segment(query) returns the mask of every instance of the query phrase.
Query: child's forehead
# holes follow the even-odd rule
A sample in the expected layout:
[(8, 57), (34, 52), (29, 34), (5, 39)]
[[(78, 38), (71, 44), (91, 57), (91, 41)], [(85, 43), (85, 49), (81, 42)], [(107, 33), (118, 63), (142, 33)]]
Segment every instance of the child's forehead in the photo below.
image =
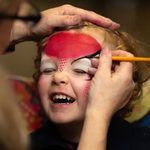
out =
[(46, 55), (56, 57), (60, 59), (76, 58), (84, 56), (95, 53), (100, 50), (101, 50), (101, 46), (99, 42), (94, 38), (91, 36), (87, 34), (75, 31), (62, 31), (54, 34), (49, 38), (47, 43), (44, 48), (44, 51), (43, 51)]

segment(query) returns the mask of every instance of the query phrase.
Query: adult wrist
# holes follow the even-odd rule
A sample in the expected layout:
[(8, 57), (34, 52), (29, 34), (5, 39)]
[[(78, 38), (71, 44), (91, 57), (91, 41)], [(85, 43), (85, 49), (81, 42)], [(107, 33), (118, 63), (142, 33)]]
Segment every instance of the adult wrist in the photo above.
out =
[(86, 114), (86, 118), (96, 119), (95, 120), (97, 119), (97, 121), (100, 120), (98, 121), (103, 121), (108, 123), (109, 124), (112, 118), (113, 114), (108, 111), (105, 111), (100, 108), (99, 110), (93, 108), (89, 108), (88, 110), (87, 108)]

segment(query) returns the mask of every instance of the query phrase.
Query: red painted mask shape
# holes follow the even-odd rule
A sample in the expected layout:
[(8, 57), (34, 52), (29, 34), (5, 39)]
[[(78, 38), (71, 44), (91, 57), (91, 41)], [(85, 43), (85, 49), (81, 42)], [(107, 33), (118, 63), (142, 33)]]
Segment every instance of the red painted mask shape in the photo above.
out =
[(86, 34), (75, 32), (63, 31), (55, 34), (50, 37), (46, 45), (45, 46), (44, 51), (48, 56), (52, 56), (57, 58), (61, 60), (64, 59), (80, 58), (81, 57), (95, 53), (101, 49), (101, 47), (99, 43), (92, 37)]

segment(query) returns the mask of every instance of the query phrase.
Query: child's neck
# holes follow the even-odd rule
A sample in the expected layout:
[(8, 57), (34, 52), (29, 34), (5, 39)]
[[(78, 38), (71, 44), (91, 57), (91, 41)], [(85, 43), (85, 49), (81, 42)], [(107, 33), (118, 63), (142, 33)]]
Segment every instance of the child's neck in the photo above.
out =
[(61, 124), (57, 125), (57, 127), (59, 131), (59, 132), (63, 139), (74, 143), (78, 143), (80, 139), (80, 136), (82, 131), (83, 123), (70, 123), (68, 124)]

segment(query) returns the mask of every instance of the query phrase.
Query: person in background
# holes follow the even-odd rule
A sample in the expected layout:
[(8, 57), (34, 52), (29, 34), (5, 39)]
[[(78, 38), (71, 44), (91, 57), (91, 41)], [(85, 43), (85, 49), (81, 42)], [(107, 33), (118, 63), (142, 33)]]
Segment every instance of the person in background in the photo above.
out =
[[(39, 14), (37, 10), (29, 1), (21, 0), (14, 0), (10, 1), (4, 0), (0, 0), (0, 35), (1, 33), (0, 40), (0, 54), (5, 54), (3, 53), (11, 52), (15, 50), (15, 45), (20, 42), (31, 40), (33, 41), (37, 41), (45, 36), (49, 34), (57, 27), (67, 26), (70, 25), (81, 24), (83, 20), (86, 20), (107, 28), (114, 29), (119, 27), (119, 24), (116, 23), (109, 19), (90, 11), (79, 8), (69, 5), (65, 5), (50, 9), (44, 11)], [(26, 150), (28, 146), (28, 141), (22, 117), (20, 115), (20, 110), (17, 109), (17, 105), (15, 99), (14, 93), (10, 86), (9, 81), (7, 80), (5, 71), (2, 69), (0, 69), (0, 81), (1, 85), (0, 96), (0, 138), (0, 149), (7, 150)]]
[[(73, 26), (63, 29), (57, 30), (51, 35), (43, 39), (38, 44), (38, 50), (37, 57), (35, 61), (36, 71), (34, 75), (38, 90), (42, 107), (46, 116), (46, 123), (39, 129), (31, 134), (31, 150), (56, 149), (89, 149), (100, 150), (104, 149), (111, 150), (129, 150), (133, 149), (140, 150), (146, 150), (150, 149), (150, 132), (147, 128), (141, 131), (119, 117), (126, 115), (132, 110), (132, 106), (135, 101), (138, 100), (142, 92), (142, 85), (149, 77), (146, 71), (146, 65), (139, 63), (123, 62), (112, 62), (112, 55), (132, 57), (133, 55), (138, 56), (140, 48), (136, 40), (126, 33), (103, 28), (92, 24), (87, 23), (77, 26)], [(90, 65), (92, 60), (94, 66)]]
[(28, 133), (26, 128), (25, 126), (25, 122), (17, 104), (16, 98), (13, 90), (11, 87), (9, 82), (7, 78), (7, 75), (2, 67), (0, 69), (0, 83), (1, 87), (0, 94), (0, 149), (3, 150), (26, 150), (30, 147), (28, 147), (29, 142), (27, 137)]
[[(4, 53), (5, 47), (7, 47), (7, 51), (13, 51), (14, 49), (15, 44), (16, 44), (23, 41), (37, 41), (47, 35), (51, 34), (54, 29), (58, 27), (62, 27), (70, 25), (81, 24), (84, 20), (92, 22), (96, 24), (107, 28), (114, 29), (118, 28), (120, 25), (107, 18), (104, 17), (93, 12), (79, 8), (67, 4), (65, 5), (43, 11), (39, 14), (38, 10), (27, 1), (23, 3), (21, 0), (13, 0), (12, 3), (7, 6), (8, 10), (10, 6), (14, 8), (11, 13), (2, 12), (1, 15), (1, 33), (5, 33), (5, 38), (1, 39), (1, 53)], [(18, 14), (17, 11), (20, 3), (20, 6), (21, 4)], [(4, 32), (6, 27), (8, 32)], [(13, 19), (17, 19), (14, 23)]]

